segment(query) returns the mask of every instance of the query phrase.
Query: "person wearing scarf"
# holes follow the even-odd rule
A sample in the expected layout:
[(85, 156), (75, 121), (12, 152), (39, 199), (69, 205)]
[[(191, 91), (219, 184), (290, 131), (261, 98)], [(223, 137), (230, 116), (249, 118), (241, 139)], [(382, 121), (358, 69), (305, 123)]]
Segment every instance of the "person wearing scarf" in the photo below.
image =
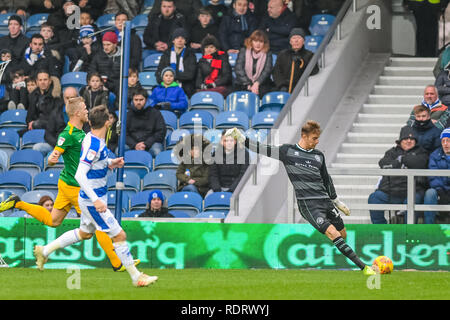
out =
[(234, 91), (250, 91), (260, 96), (261, 97), (272, 89), (273, 84), (270, 78), (272, 70), (272, 54), (269, 50), (269, 42), (265, 31), (257, 30), (252, 33), (250, 37), (245, 40), (245, 47), (240, 50), (236, 62), (235, 68), (236, 78)]
[(48, 70), (51, 76), (59, 78), (62, 72), (60, 65), (56, 60), (51, 54), (47, 54), (44, 48), (45, 43), (43, 37), (39, 34), (34, 34), (32, 37), (28, 48), (25, 49), (24, 56), (19, 68), (23, 69), (26, 76), (35, 76), (36, 72), (41, 69)]
[(214, 36), (206, 36), (202, 42), (202, 48), (203, 56), (199, 61), (196, 82), (197, 91), (215, 91), (220, 93), (225, 97), (230, 91), (232, 83), (232, 70), (226, 52), (218, 50), (220, 46), (217, 40)]

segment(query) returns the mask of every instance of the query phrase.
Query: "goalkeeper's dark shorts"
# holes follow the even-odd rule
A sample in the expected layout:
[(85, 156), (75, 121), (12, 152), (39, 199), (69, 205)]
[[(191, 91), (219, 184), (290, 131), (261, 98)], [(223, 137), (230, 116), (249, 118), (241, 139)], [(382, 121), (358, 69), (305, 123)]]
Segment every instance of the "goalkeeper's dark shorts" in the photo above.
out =
[(344, 230), (344, 223), (337, 209), (334, 205), (330, 199), (302, 199), (297, 201), (299, 210), (302, 217), (306, 219), (310, 224), (320, 232), (324, 234), (330, 225), (333, 225), (339, 231)]

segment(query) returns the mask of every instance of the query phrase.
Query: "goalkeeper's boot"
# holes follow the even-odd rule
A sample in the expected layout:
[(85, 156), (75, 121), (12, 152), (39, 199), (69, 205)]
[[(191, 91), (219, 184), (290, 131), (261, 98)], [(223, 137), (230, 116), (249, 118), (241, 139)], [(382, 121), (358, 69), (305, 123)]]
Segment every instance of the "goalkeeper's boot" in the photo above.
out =
[(11, 194), (7, 199), (0, 203), (0, 212), (6, 211), (12, 208), (14, 208), (17, 202), (21, 201), (19, 196), (15, 194)]
[(149, 276), (143, 273), (142, 272), (137, 280), (138, 281), (133, 282), (133, 285), (136, 287), (146, 287), (155, 282), (159, 279), (158, 278), (157, 276)]
[(375, 275), (376, 273), (376, 271), (371, 267), (367, 265), (366, 265), (364, 269), (363, 270), (364, 275), (370, 276), (371, 275)]
[(36, 259), (36, 264), (38, 269), (42, 271), (44, 270), (44, 265), (48, 260), (48, 259), (43, 253), (43, 246), (35, 246), (33, 252), (34, 255)]
[[(113, 267), (115, 266), (112, 267), (114, 272), (122, 272), (126, 271), (126, 268), (122, 265), (124, 264), (120, 264), (120, 266), (118, 267)], [(134, 266), (135, 266), (139, 265), (141, 261), (139, 260), (141, 259), (136, 259), (132, 260), (134, 261)]]

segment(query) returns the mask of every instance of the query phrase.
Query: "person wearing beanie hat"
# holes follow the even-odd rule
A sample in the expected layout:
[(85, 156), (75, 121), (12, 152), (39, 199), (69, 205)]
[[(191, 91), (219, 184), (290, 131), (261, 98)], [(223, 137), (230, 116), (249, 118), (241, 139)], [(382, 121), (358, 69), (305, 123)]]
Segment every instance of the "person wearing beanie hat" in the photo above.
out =
[(78, 71), (87, 72), (89, 71), (89, 67), (93, 59), (96, 54), (102, 51), (102, 43), (98, 41), (96, 36), (92, 36), (95, 32), (94, 26), (90, 25), (83, 25), (80, 29), (77, 44), (76, 46), (67, 50), (66, 54), (69, 58), (70, 62), (69, 71)]
[(30, 39), (23, 34), (23, 21), (21, 17), (17, 15), (12, 15), (8, 21), (8, 35), (0, 37), (0, 49), (8, 49), (11, 51), (12, 63), (19, 63), (23, 56), (24, 52), (29, 45)]
[[(416, 143), (417, 139), (412, 128), (408, 126), (403, 126), (400, 132), (399, 138), (396, 142), (396, 146), (386, 151), (383, 158), (379, 162), (380, 169), (426, 169), (428, 162), (428, 151)], [(377, 190), (370, 195), (368, 199), (368, 204), (402, 204), (406, 202), (407, 198), (407, 180), (406, 176), (383, 176), (378, 186)], [(423, 203), (423, 199), (427, 184), (425, 179), (416, 179), (416, 190), (415, 203), (419, 204)], [(383, 210), (370, 210), (370, 215), (372, 223), (377, 224), (386, 224), (387, 220), (385, 219)], [(405, 222), (407, 219), (405, 214)]]
[(111, 31), (108, 31), (103, 35), (102, 40), (104, 42), (109, 42), (113, 44), (117, 45), (118, 41), (118, 37), (116, 33)]
[(168, 212), (168, 208), (164, 206), (165, 197), (164, 196), (162, 192), (158, 189), (154, 190), (153, 190), (149, 193), (148, 202), (148, 207), (144, 212), (139, 215), (139, 217), (155, 217), (174, 218), (174, 216)]
[(306, 31), (305, 33), (304, 29), (300, 28), (293, 28), (290, 33), (289, 35), (289, 39), (290, 41), (293, 36), (301, 36), (304, 40), (306, 36)]
[[(424, 200), (424, 204), (434, 205), (439, 204), (446, 205), (450, 204), (450, 177), (441, 176), (443, 177), (436, 176), (428, 177), (428, 180), (430, 188), (425, 192)], [(450, 128), (448, 128), (443, 130), (440, 136), (441, 142), (441, 148), (436, 149), (430, 156), (428, 166), (429, 169), (435, 170), (439, 169), (444, 170), (450, 170)], [(424, 211), (424, 223), (436, 223), (437, 212), (433, 211)], [(446, 220), (438, 223), (449, 223), (448, 214), (443, 216), (448, 218)]]
[(90, 37), (92, 40), (92, 42), (95, 42), (97, 39), (95, 35), (94, 36), (92, 35), (96, 32), (95, 31), (92, 25), (85, 25), (80, 27), (79, 38), (79, 43), (81, 42), (83, 38), (85, 38)]

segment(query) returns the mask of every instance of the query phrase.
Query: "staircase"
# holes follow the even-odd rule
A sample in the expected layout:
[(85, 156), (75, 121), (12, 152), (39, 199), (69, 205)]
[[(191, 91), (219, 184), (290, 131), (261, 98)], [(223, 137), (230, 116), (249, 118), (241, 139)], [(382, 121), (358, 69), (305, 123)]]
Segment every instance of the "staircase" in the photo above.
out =
[[(341, 146), (331, 167), (336, 168), (356, 168), (360, 169), (371, 168), (379, 168), (378, 163), (388, 149), (394, 146), (402, 126), (406, 124), (413, 107), (422, 101), (424, 88), (429, 84), (434, 84), (435, 80), (432, 72), (437, 58), (397, 58), (391, 57), (387, 65), (357, 117), (344, 142)], [(374, 191), (380, 177), (370, 176), (332, 175), (333, 181), (338, 195), (351, 209), (354, 204), (367, 204), (368, 196)], [(369, 210), (358, 210), (354, 209), (351, 217), (345, 217), (346, 223), (370, 223)]]

